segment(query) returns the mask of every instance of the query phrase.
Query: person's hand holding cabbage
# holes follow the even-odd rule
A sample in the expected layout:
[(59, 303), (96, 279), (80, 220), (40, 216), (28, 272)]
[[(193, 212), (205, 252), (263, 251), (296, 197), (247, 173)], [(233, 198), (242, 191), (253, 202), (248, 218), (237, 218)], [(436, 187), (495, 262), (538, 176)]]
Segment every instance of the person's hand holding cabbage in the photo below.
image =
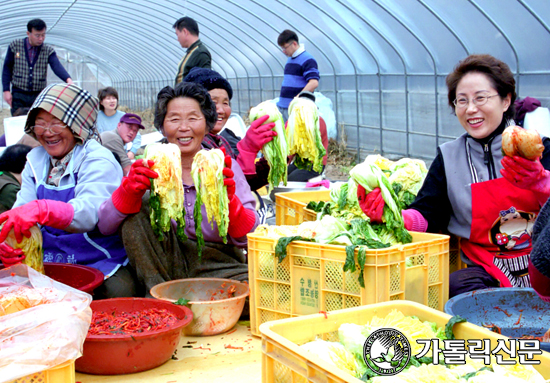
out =
[(63, 230), (73, 221), (74, 210), (71, 204), (65, 202), (50, 200), (34, 200), (26, 204), (8, 211), (0, 215), (0, 222), (3, 226), (0, 232), (0, 259), (4, 265), (8, 267), (21, 262), (25, 259), (25, 255), (21, 249), (14, 249), (4, 242), (12, 229), (17, 243), (22, 243), (23, 237), (30, 238), (31, 234), (30, 229), (38, 224), (47, 226)]
[(262, 149), (265, 144), (272, 141), (277, 134), (273, 129), (276, 123), (272, 122), (265, 123), (271, 117), (266, 114), (253, 121), (248, 129), (244, 138), (236, 144), (239, 151), (239, 155), (237, 159), (239, 164), (243, 170), (244, 174), (253, 174), (256, 172), (255, 165), (255, 160), (259, 151)]
[(133, 214), (139, 212), (141, 208), (142, 198), (146, 191), (150, 189), (151, 185), (150, 178), (158, 178), (158, 174), (154, 171), (150, 169), (154, 164), (154, 161), (140, 159), (132, 164), (129, 174), (123, 178), (122, 182), (119, 188), (116, 189), (112, 196), (113, 204), (121, 213), (128, 214)]
[(106, 200), (100, 208), (98, 228), (103, 234), (120, 232), (129, 259), (146, 291), (159, 283), (176, 279), (210, 277), (233, 279), (243, 281), (248, 280), (248, 269), (243, 249), (247, 244), (246, 234), (253, 231), (258, 221), (254, 199), (246, 178), (237, 161), (233, 160), (219, 149), (209, 149), (204, 140), (206, 134), (211, 133), (219, 120), (215, 103), (205, 88), (195, 83), (183, 82), (173, 87), (165, 87), (159, 92), (155, 108), (155, 126), (164, 136), (167, 142), (148, 144), (144, 154), (145, 161), (153, 160), (155, 164), (138, 163), (110, 199)]

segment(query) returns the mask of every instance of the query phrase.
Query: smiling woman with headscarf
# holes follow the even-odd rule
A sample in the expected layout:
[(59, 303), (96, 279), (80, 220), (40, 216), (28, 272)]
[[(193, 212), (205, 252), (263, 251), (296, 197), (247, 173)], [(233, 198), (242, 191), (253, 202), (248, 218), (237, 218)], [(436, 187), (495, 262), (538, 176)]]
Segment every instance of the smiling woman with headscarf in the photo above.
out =
[(128, 260), (121, 240), (118, 235), (104, 236), (97, 230), (98, 210), (101, 203), (108, 198), (121, 183), (122, 171), (112, 154), (96, 140), (97, 134), (95, 128), (98, 100), (87, 91), (75, 85), (55, 84), (44, 89), (34, 103), (29, 113), (25, 127), (25, 132), (38, 140), (43, 145), (34, 149), (28, 154), (28, 160), (22, 174), (22, 185), (13, 209), (0, 215), (0, 223), (4, 223), (0, 236), (0, 258), (6, 267), (20, 262), (26, 257), (19, 248), (15, 250), (4, 242), (11, 228), (20, 243), (23, 236), (30, 237), (30, 227), (40, 224), (43, 237), (44, 261), (49, 262), (74, 263), (90, 266), (100, 270), (107, 278), (99, 293), (107, 297), (118, 296), (130, 296), (134, 294), (133, 279), (127, 267)]

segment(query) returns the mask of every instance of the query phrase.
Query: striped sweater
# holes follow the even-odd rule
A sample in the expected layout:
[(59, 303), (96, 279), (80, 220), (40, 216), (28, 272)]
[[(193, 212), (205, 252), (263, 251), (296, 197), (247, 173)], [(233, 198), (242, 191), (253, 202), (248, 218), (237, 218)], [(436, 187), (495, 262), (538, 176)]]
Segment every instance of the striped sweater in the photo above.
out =
[(280, 96), (277, 106), (283, 108), (287, 108), (294, 97), (298, 95), (310, 80), (314, 79), (319, 80), (320, 76), (316, 60), (307, 52), (305, 51), (295, 57), (289, 57), (284, 70), (284, 76), (281, 89)]

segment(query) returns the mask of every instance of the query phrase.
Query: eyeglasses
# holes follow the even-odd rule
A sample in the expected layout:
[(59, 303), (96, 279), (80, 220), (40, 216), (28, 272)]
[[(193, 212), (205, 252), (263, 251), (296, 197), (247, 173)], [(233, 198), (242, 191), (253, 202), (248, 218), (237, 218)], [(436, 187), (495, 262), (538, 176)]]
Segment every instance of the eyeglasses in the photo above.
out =
[(46, 33), (30, 33), (36, 38), (44, 38), (46, 37)]
[(285, 46), (281, 47), (282, 51), (285, 52), (287, 48), (288, 49), (292, 44), (293, 46), (293, 43), (290, 43)]
[[(499, 95), (497, 94), (493, 95), (481, 95), (477, 96), (471, 100), (475, 106), (481, 106), (486, 104), (489, 98), (494, 97)], [(461, 97), (454, 100), (453, 103), (454, 104), (456, 108), (465, 108), (469, 106), (470, 100), (465, 97)]]
[(63, 130), (67, 128), (67, 126), (65, 125), (54, 124), (47, 127), (42, 125), (36, 125), (30, 128), (34, 131), (35, 135), (43, 135), (46, 131), (47, 130), (52, 134), (59, 134), (63, 132)]

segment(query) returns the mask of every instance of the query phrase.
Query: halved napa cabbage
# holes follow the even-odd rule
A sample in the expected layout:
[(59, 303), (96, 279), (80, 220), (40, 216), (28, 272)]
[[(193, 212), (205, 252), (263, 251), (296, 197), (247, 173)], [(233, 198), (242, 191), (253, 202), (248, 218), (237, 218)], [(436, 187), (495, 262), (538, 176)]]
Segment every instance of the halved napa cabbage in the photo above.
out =
[[(40, 273), (45, 274), (43, 262), (43, 251), (42, 247), (43, 241), (42, 235), (40, 229), (35, 225), (30, 228), (31, 236), (30, 238), (23, 236), (21, 243), (17, 243), (13, 229), (9, 233), (5, 241), (5, 243), (15, 249), (21, 249), (25, 255), (25, 258), (22, 262)], [(2, 223), (0, 230), (3, 225)]]
[(301, 169), (313, 170), (319, 173), (322, 171), (323, 161), (326, 151), (323, 145), (320, 132), (318, 111), (317, 107), (313, 101), (305, 98), (294, 98), (289, 107), (289, 116), (286, 134), (290, 155), (296, 155), (294, 162), (295, 166)]
[(158, 173), (159, 177), (155, 179), (151, 179), (150, 211), (150, 218), (152, 227), (159, 240), (163, 240), (165, 232), (170, 231), (171, 219), (173, 219), (178, 223), (176, 235), (182, 241), (186, 241), (184, 214), (184, 192), (182, 180), (181, 153), (178, 146), (170, 143), (166, 144), (154, 143), (147, 145), (144, 155), (145, 160), (153, 160), (155, 163), (151, 169)]
[(225, 243), (227, 243), (227, 234), (229, 222), (229, 213), (228, 206), (229, 202), (226, 189), (224, 182), (223, 169), (225, 165), (225, 156), (220, 149), (215, 149), (207, 150), (203, 149), (196, 154), (193, 161), (191, 172), (197, 193), (194, 209), (195, 228), (199, 250), (199, 254), (201, 254), (204, 243), (201, 227), (202, 218), (201, 205), (205, 205), (208, 221), (214, 229), (214, 221), (216, 222), (219, 234)]
[(251, 122), (265, 115), (269, 115), (269, 119), (264, 124), (274, 122), (275, 126), (273, 130), (277, 133), (273, 140), (265, 144), (261, 150), (270, 167), (268, 178), (270, 188), (277, 186), (282, 182), (287, 186), (287, 177), (288, 173), (287, 160), (289, 153), (285, 133), (284, 124), (284, 120), (275, 103), (269, 101), (265, 101), (252, 108), (249, 117)]

